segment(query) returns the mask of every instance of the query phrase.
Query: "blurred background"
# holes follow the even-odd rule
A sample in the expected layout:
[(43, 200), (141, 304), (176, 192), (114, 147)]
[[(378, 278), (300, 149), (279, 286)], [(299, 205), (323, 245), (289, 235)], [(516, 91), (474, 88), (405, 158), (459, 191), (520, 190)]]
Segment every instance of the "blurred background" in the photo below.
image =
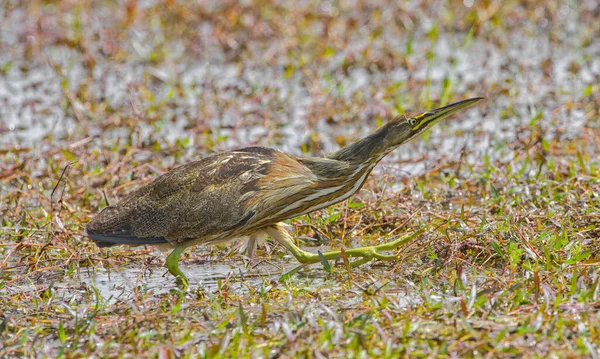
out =
[[(318, 357), (320, 348), (341, 358), (365, 351), (371, 355), (391, 352), (464, 357), (475, 353), (518, 355), (598, 357), (598, 333), (600, 193), (600, 3), (596, 0), (503, 1), (499, 0), (331, 1), (151, 1), (40, 1), (3, 0), (0, 4), (0, 333), (7, 332), (0, 356), (56, 356), (68, 349), (74, 355), (147, 355), (272, 355), (283, 348)], [(396, 115), (430, 109), (477, 95), (486, 100), (446, 121), (386, 157), (351, 201), (292, 221), (302, 246), (349, 247), (377, 243), (436, 220), (446, 224), (422, 236), (400, 253), (397, 265), (368, 267), (346, 273), (342, 268), (328, 276), (318, 267), (284, 287), (275, 280), (296, 262), (279, 252), (262, 252), (268, 263), (248, 270), (231, 249), (195, 248), (183, 262), (199, 292), (175, 295), (172, 280), (163, 278), (163, 258), (150, 249), (100, 251), (83, 236), (84, 224), (103, 207), (177, 165), (221, 151), (253, 145), (273, 147), (297, 156), (320, 156), (361, 138)], [(296, 332), (304, 334), (304, 341), (294, 340)]]
[[(7, 1), (1, 6), (0, 93), (0, 139), (5, 165), (20, 163), (18, 157), (41, 160), (32, 169), (45, 172), (47, 166), (63, 166), (65, 157), (100, 173), (117, 160), (130, 168), (147, 163), (158, 153), (160, 171), (170, 166), (217, 151), (257, 144), (276, 147), (294, 155), (313, 155), (334, 150), (369, 133), (392, 115), (427, 109), (472, 96), (486, 96), (485, 104), (435, 128), (425, 141), (416, 141), (385, 161), (411, 163), (402, 167), (388, 167), (396, 179), (423, 171), (425, 166), (436, 166), (435, 160), (463, 155), (469, 162), (481, 162), (483, 153), (495, 159), (511, 154), (504, 144), (530, 136), (537, 128), (546, 140), (561, 140), (584, 136), (591, 116), (597, 113), (600, 76), (599, 9), (597, 1), (464, 1), (274, 1), (189, 1), (86, 1), (34, 2)], [(87, 184), (79, 175), (73, 179), (81, 186)], [(597, 143), (584, 151), (598, 153)], [(120, 177), (107, 179), (122, 182)]]

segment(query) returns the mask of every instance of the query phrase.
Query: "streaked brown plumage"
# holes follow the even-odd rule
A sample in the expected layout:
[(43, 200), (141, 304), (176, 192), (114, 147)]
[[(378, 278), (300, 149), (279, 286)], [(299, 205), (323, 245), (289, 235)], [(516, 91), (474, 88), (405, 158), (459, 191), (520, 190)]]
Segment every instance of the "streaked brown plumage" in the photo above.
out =
[[(451, 114), (480, 100), (475, 98), (460, 102), (410, 118), (397, 117), (367, 137), (324, 158), (301, 158), (287, 155), (277, 150), (261, 147), (251, 147), (218, 154), (180, 166), (160, 176), (149, 184), (131, 193), (116, 205), (105, 208), (85, 227), (89, 237), (101, 247), (123, 244), (154, 244), (177, 248), (166, 262), (171, 272), (184, 281), (184, 276), (177, 266), (177, 260), (182, 250), (190, 245), (220, 243), (248, 236), (253, 244), (258, 237), (269, 236), (285, 246), (301, 261), (315, 261), (313, 255), (294, 246), (291, 236), (283, 228), (281, 221), (314, 211), (344, 200), (360, 189), (375, 165), (392, 150), (428, 129), (435, 123)], [(360, 258), (362, 249), (350, 250)]]

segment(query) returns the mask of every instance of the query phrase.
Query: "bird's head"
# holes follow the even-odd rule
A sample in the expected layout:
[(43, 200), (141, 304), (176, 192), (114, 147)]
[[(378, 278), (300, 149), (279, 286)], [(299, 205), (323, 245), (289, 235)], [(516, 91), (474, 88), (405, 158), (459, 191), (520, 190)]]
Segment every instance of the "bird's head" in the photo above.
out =
[(409, 141), (413, 138), (424, 132), (443, 119), (462, 109), (466, 108), (483, 99), (483, 97), (476, 97), (461, 101), (436, 109), (432, 110), (413, 116), (408, 116), (402, 115), (397, 117), (386, 125), (381, 130), (385, 131), (385, 147), (391, 150)]
[(413, 116), (402, 115), (397, 117), (380, 128), (370, 135), (328, 156), (332, 159), (361, 164), (368, 163), (377, 162), (386, 155), (399, 146), (409, 141), (413, 138), (426, 131), (438, 122), (458, 111), (474, 104), (482, 99), (482, 97), (477, 97), (457, 102), (443, 107)]

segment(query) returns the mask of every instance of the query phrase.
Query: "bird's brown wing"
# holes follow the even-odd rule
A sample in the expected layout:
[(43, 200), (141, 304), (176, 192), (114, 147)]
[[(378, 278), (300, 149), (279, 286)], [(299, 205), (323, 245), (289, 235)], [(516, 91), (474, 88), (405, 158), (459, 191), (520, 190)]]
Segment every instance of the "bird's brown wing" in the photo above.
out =
[(161, 239), (176, 242), (220, 236), (242, 235), (243, 229), (265, 218), (265, 203), (274, 203), (293, 195), (312, 183), (314, 179), (310, 170), (293, 158), (275, 150), (261, 147), (250, 147), (243, 149), (219, 154), (181, 166), (166, 173), (145, 186), (133, 192), (116, 205), (107, 207), (88, 224), (86, 229), (90, 237), (99, 243), (116, 244), (141, 244), (145, 238), (151, 244)]

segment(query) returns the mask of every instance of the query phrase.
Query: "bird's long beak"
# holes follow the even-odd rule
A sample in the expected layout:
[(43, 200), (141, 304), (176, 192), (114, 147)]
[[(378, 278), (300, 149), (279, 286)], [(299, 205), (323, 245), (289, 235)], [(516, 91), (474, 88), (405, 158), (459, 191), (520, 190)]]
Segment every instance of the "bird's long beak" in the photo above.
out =
[(443, 119), (460, 110), (470, 106), (479, 101), (483, 99), (483, 97), (475, 97), (450, 104), (446, 106), (433, 110), (424, 113), (414, 117), (415, 119), (419, 121), (417, 125), (412, 130), (416, 130), (428, 128), (432, 126), (436, 123)]

